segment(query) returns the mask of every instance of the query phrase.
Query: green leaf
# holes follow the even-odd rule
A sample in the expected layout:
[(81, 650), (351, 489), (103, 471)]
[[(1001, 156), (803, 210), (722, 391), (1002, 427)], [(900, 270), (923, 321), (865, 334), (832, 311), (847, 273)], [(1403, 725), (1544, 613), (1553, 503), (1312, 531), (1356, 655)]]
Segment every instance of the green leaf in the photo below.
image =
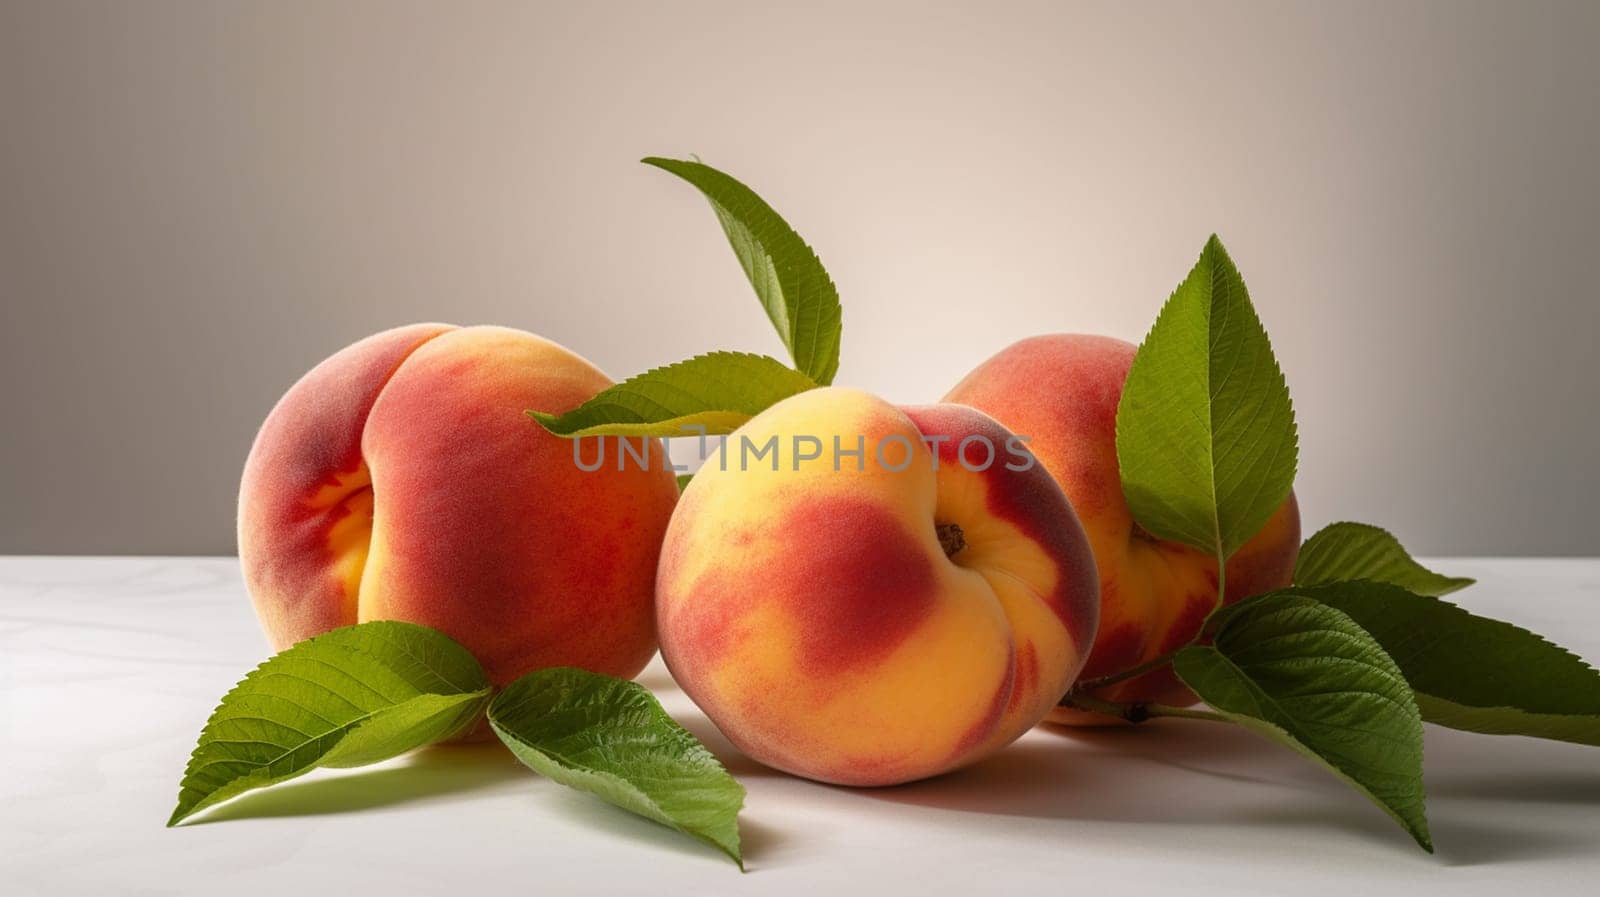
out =
[(676, 479), (680, 493), (685, 489), (693, 478), (694, 474), (686, 473), (677, 475)]
[(260, 665), (224, 697), (201, 733), (182, 780), (179, 799), (167, 825), (173, 825), (199, 811), (244, 792), (289, 780), (318, 767), (348, 767), (373, 763), (457, 734), (477, 720), (489, 699), (490, 686), (480, 665), (463, 647), (437, 631), (410, 623), (379, 621), (340, 628), (297, 644)]
[(737, 819), (746, 791), (702, 744), (670, 718), (648, 691), (638, 684), (574, 668), (551, 668), (527, 674), (498, 694), (489, 708), (489, 721), (498, 735), (523, 763), (555, 781), (591, 793), (612, 804), (665, 825), (717, 847), (742, 866)]
[(1297, 437), (1290, 397), (1267, 336), (1251, 304), (1243, 281), (1216, 236), (1211, 236), (1194, 268), (1165, 304), (1132, 363), (1118, 408), (1116, 444), (1123, 490), (1136, 520), (1150, 533), (1225, 558), (1258, 532), (1288, 495), (1297, 467)]
[(1429, 570), (1414, 560), (1393, 535), (1380, 527), (1352, 522), (1337, 522), (1327, 526), (1305, 541), (1300, 551), (1294, 573), (1294, 584), (1306, 586), (1353, 580), (1368, 580), (1393, 584), (1420, 595), (1441, 596), (1473, 584), (1473, 579), (1445, 576)]
[(1226, 608), (1215, 616), (1215, 643), (1182, 648), (1174, 660), (1174, 670), (1211, 708), (1247, 728), (1290, 747), (1329, 769), (1385, 810), (1427, 850), (1432, 851), (1424, 806), (1421, 718), (1410, 688), (1392, 658), (1356, 622), (1336, 609), (1295, 594), (1271, 593)]
[(1452, 728), (1490, 734), (1514, 734), (1600, 746), (1600, 674), (1579, 657), (1529, 631), (1501, 621), (1480, 617), (1439, 598), (1419, 595), (1383, 582), (1347, 582), (1293, 590), (1346, 613), (1383, 645), (1410, 682), (1425, 720)]
[(720, 350), (647, 371), (608, 388), (571, 411), (560, 414), (532, 411), (527, 413), (551, 433), (562, 437), (605, 436), (683, 437), (697, 434), (701, 426), (708, 435), (727, 434), (776, 402), (818, 386), (810, 378), (767, 356)]
[(743, 269), (796, 366), (818, 384), (829, 385), (838, 369), (842, 325), (841, 309), (836, 288), (815, 253), (771, 207), (742, 182), (701, 162), (650, 157), (641, 161), (676, 175), (698, 188), (709, 201)]

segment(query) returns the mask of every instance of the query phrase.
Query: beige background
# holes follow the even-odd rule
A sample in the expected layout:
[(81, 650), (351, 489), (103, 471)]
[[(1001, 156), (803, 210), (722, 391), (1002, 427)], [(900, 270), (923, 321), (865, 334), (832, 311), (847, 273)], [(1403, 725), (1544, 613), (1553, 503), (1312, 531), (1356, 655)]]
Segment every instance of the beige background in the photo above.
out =
[(426, 4), (0, 3), (0, 466), (0, 552), (232, 552), (235, 479), (254, 429), (283, 388), (324, 355), (373, 330), (418, 319), (510, 323), (569, 344), (617, 377), (718, 346), (780, 353), (709, 212), (689, 187), (635, 162), (643, 154), (698, 155), (754, 184), (817, 247), (842, 289), (846, 324), (841, 380), (908, 402), (932, 401), (979, 360), (1023, 335), (1071, 329), (1138, 338), (1214, 229), (1242, 266), (1293, 388), (1302, 434), (1300, 493), (1309, 528), (1339, 517), (1383, 523), (1425, 554), (1599, 554), (1595, 342), (1600, 330), (1595, 251), (1600, 242), (1600, 4), (792, 4)]

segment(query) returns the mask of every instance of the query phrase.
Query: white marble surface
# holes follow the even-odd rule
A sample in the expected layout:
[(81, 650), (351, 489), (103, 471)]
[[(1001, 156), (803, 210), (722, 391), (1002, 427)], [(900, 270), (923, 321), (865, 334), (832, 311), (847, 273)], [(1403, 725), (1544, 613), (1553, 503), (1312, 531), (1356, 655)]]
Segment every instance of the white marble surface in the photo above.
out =
[[(0, 894), (95, 894), (445, 894), (465, 891), (543, 894), (1140, 894), (1582, 893), (1600, 880), (1600, 749), (1429, 729), (1427, 745), (1430, 812), (1438, 853), (1429, 857), (1365, 800), (1285, 750), (1205, 722), (1163, 721), (1135, 729), (1070, 736), (1039, 730), (984, 764), (943, 778), (893, 789), (857, 791), (821, 786), (767, 771), (735, 753), (655, 664), (642, 677), (677, 718), (707, 741), (751, 791), (742, 823), (749, 869), (745, 875), (707, 848), (527, 773), (494, 745), (430, 750), (368, 769), (324, 772), (238, 799), (185, 828), (163, 828), (192, 742), (219, 696), (268, 654), (231, 559), (0, 558)], [(1600, 657), (1600, 560), (1465, 560), (1437, 562), (1443, 571), (1479, 577), (1479, 585), (1456, 597), (1465, 606), (1548, 633), (1592, 660)]]

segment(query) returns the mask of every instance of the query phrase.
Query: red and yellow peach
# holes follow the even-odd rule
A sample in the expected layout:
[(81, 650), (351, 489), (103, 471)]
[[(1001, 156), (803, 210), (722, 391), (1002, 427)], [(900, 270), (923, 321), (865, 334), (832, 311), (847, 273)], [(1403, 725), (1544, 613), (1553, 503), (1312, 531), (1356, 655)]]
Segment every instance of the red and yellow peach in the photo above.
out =
[(435, 627), (467, 646), (499, 685), (535, 668), (569, 665), (623, 677), (635, 676), (655, 651), (653, 584), (661, 540), (678, 492), (660, 442), (650, 442), (648, 470), (634, 463), (584, 472), (574, 462), (573, 443), (549, 434), (525, 417), (524, 410), (568, 411), (612, 383), (588, 361), (549, 340), (508, 328), (418, 324), (375, 334), (334, 354), (295, 384), (270, 412), (249, 453), (241, 485), (237, 537), (246, 583), (268, 637), (277, 650), (335, 627), (376, 619), (404, 620)]
[[(930, 776), (970, 763), (1006, 745), (1046, 716), (1076, 677), (1095, 633), (1098, 579), (1088, 541), (1060, 489), (1036, 462), (1027, 469), (1005, 451), (1011, 434), (982, 413), (950, 405), (900, 409), (861, 391), (826, 387), (783, 400), (746, 423), (695, 475), (668, 527), (657, 583), (658, 624), (663, 656), (677, 682), (739, 749), (767, 765), (821, 781), (851, 785), (886, 785)], [(754, 457), (746, 448), (765, 449), (776, 436), (776, 453)]]
[[(1121, 489), (1115, 441), (1115, 412), (1137, 347), (1114, 338), (1064, 334), (1028, 338), (1009, 347), (976, 368), (943, 398), (979, 409), (1031, 441), (1027, 444), (1069, 497), (1088, 535), (1100, 574), (1101, 626), (1082, 678), (1091, 679), (1119, 673), (1170, 652), (1193, 639), (1216, 602), (1217, 566), (1212, 556), (1185, 546), (1155, 539), (1135, 524)], [(1259, 532), (1227, 561), (1224, 586), (1227, 602), (1289, 584), (1297, 556), (1300, 533), (1298, 506), (1292, 493)], [(1093, 696), (1112, 701), (1190, 705), (1198, 699), (1165, 667), (1097, 690)], [(1069, 723), (1104, 723), (1111, 718), (1062, 708), (1051, 719)]]

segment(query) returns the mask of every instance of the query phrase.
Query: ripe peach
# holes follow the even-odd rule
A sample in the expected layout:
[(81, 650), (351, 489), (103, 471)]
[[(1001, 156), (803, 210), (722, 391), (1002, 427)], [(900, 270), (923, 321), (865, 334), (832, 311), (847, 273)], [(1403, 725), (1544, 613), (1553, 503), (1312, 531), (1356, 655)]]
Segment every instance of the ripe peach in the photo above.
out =
[[(944, 401), (968, 405), (989, 414), (1016, 433), (1030, 439), (1028, 445), (1069, 497), (1087, 532), (1100, 574), (1101, 626), (1082, 678), (1090, 679), (1122, 672), (1191, 641), (1216, 601), (1217, 569), (1213, 557), (1189, 547), (1153, 538), (1135, 524), (1121, 490), (1115, 443), (1115, 412), (1137, 347), (1114, 338), (1078, 335), (1046, 335), (1019, 341), (977, 367), (945, 396)], [(1265, 526), (1226, 563), (1225, 598), (1230, 601), (1289, 584), (1300, 544), (1298, 507), (1292, 493)], [(1096, 691), (1094, 696), (1113, 701), (1190, 705), (1198, 699), (1165, 668)], [(1052, 715), (1053, 722), (1104, 723), (1108, 717), (1062, 709)]]
[(764, 764), (821, 781), (851, 785), (885, 785), (926, 777), (975, 761), (1007, 744), (1044, 718), (1074, 680), (1094, 636), (1098, 610), (1097, 577), (1089, 545), (1068, 502), (1041, 466), (1006, 453), (1010, 433), (986, 416), (954, 405), (900, 409), (861, 391), (826, 387), (785, 399), (744, 424), (704, 465), (688, 487), (667, 531), (657, 583), (658, 624), (664, 658), (677, 682), (739, 748)]
[(277, 650), (337, 626), (373, 619), (407, 620), (441, 629), (472, 650), (498, 685), (539, 666), (572, 665), (624, 677), (636, 675), (654, 652), (653, 582), (659, 546), (678, 493), (659, 441), (650, 443), (648, 471), (630, 460), (623, 471), (610, 464), (591, 472), (578, 469), (571, 442), (545, 432), (522, 413), (527, 409), (567, 411), (611, 384), (601, 372), (576, 354), (530, 333), (504, 328), (417, 324), (376, 334), (336, 353), (295, 383), (269, 414), (249, 454), (241, 484), (237, 538), (246, 582), (268, 637)]

